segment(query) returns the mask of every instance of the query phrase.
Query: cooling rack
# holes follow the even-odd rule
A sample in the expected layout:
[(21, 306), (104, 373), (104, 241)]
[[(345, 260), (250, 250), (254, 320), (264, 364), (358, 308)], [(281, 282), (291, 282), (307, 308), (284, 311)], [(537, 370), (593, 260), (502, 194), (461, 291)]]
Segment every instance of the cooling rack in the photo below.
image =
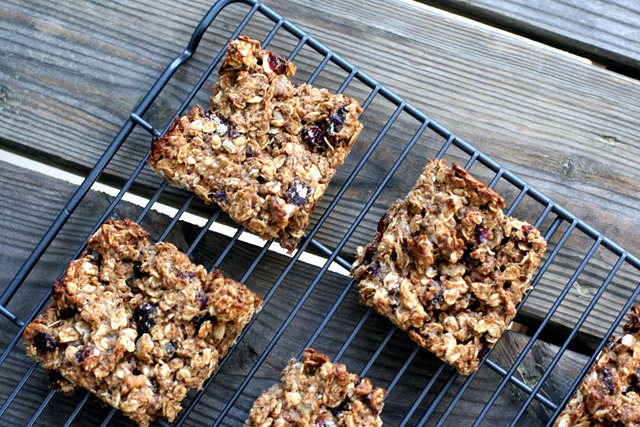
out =
[[(29, 291), (30, 275), (90, 193), (98, 178), (109, 180), (117, 191), (90, 234), (106, 219), (130, 216), (150, 231), (154, 239), (172, 241), (195, 260), (246, 284), (265, 299), (265, 309), (253, 320), (202, 391), (190, 393), (175, 425), (241, 426), (254, 399), (278, 379), (280, 370), (306, 347), (312, 346), (389, 391), (382, 419), (391, 426), (456, 425), (550, 425), (609, 338), (615, 333), (639, 293), (640, 261), (525, 182), (286, 19), (256, 0), (222, 0), (215, 4), (197, 26), (186, 48), (161, 74), (15, 276), (0, 294), (0, 312), (11, 327), (10, 339), (2, 342), (0, 364), (22, 374), (3, 379), (0, 397), (0, 425), (131, 425), (118, 411), (103, 406), (84, 391), (67, 398), (47, 389), (42, 369), (26, 357), (21, 342), (22, 330), (50, 300), (49, 291), (24, 314), (11, 307), (16, 294)], [(299, 66), (298, 78), (357, 98), (363, 106), (365, 130), (317, 209), (303, 241), (293, 256), (284, 255), (275, 244), (255, 239), (214, 208), (203, 206), (194, 196), (166, 186), (146, 167), (146, 151), (151, 138), (162, 134), (174, 118), (154, 114), (160, 101), (176, 106), (174, 115), (180, 115), (195, 102), (205, 103), (227, 40), (244, 33), (285, 54)], [(435, 157), (457, 162), (508, 199), (507, 213), (536, 224), (550, 245), (533, 281), (534, 288), (518, 306), (517, 330), (506, 333), (475, 374), (464, 378), (415, 345), (385, 319), (358, 304), (356, 291), (348, 273), (356, 247), (370, 240), (378, 219), (390, 203), (410, 190), (428, 158)], [(123, 164), (131, 169), (127, 180), (112, 177), (113, 164)], [(196, 56), (205, 66), (188, 68)], [(76, 257), (85, 246), (79, 240)]]

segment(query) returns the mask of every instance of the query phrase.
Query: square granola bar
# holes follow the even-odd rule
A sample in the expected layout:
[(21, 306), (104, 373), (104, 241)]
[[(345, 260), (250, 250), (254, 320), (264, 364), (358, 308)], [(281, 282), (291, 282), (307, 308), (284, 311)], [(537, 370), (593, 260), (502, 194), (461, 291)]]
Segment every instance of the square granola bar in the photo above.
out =
[(199, 389), (218, 367), (218, 363), (238, 338), (243, 328), (261, 307), (262, 299), (239, 283), (224, 277), (218, 270), (208, 273), (203, 266), (193, 264), (187, 256), (170, 243), (150, 243), (144, 230), (131, 220), (105, 222), (89, 240), (87, 248), (80, 257), (69, 264), (63, 277), (54, 283), (52, 303), (23, 331), (27, 354), (42, 364), (48, 372), (52, 388), (71, 393), (76, 386), (86, 389), (142, 426), (159, 417), (172, 421), (181, 408), (181, 403), (190, 389)]
[(385, 392), (383, 388), (374, 388), (370, 380), (348, 372), (344, 364), (331, 363), (328, 357), (309, 348), (304, 351), (301, 361), (291, 360), (282, 373), (281, 383), (275, 385), (265, 392), (255, 401), (245, 425), (247, 427), (291, 426), (342, 427), (361, 426), (359, 427), (383, 426), (379, 414), (382, 409)]
[(617, 426), (640, 426), (640, 307), (633, 305), (628, 322), (623, 326), (624, 336), (612, 338), (603, 349), (571, 399), (554, 423), (554, 427), (594, 427)]
[(352, 274), (359, 287), (361, 302), (387, 317), (421, 346), (430, 351), (464, 375), (474, 372), (480, 361), (495, 344), (517, 312), (515, 308), (529, 288), (533, 273), (546, 249), (546, 243), (538, 230), (529, 224), (503, 214), (504, 199), (455, 164), (449, 167), (441, 160), (433, 160), (427, 166), (415, 186), (405, 200), (399, 200), (390, 207), (380, 222), (373, 241), (367, 246), (358, 248), (357, 258), (352, 268)]
[(277, 52), (262, 49), (258, 41), (242, 36), (229, 42), (227, 56), (221, 67), (219, 80), (215, 84), (208, 111), (197, 105), (185, 116), (177, 119), (164, 136), (154, 139), (148, 162), (157, 173), (173, 185), (193, 191), (208, 204), (216, 204), (235, 221), (266, 240), (279, 239), (281, 246), (291, 252), (295, 249), (309, 222), (309, 216), (352, 147), (362, 128), (357, 116), (363, 111), (357, 101), (341, 94), (331, 94), (325, 89), (318, 89), (306, 84), (295, 85), (287, 78), (295, 74), (296, 67)]

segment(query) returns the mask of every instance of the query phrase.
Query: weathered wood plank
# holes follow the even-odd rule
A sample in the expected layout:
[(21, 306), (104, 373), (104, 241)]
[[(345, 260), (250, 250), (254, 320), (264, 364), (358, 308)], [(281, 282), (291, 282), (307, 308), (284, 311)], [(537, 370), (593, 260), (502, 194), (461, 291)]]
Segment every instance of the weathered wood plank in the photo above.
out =
[(477, 1), (459, 0), (448, 1), (434, 0), (420, 0), (424, 3), (443, 8), (533, 39), (611, 66), (615, 68), (629, 69), (637, 75), (640, 70), (640, 25), (640, 5), (636, 1), (628, 0), (604, 1), (600, 0), (585, 2), (570, 0), (558, 0), (542, 2), (527, 2), (523, 0), (481, 0)]
[[(592, 66), (554, 50), (411, 3), (373, 1), (366, 3), (297, 1), (285, 4), (278, 0), (266, 2), (436, 119), (626, 247), (634, 251), (640, 235), (637, 223), (640, 148), (636, 144), (640, 129), (632, 118), (638, 116), (638, 82)], [(93, 164), (163, 67), (183, 48), (198, 18), (210, 5), (197, 1), (176, 13), (174, 3), (142, 1), (119, 6), (68, 2), (64, 4), (8, 1), (0, 5), (0, 43), (7, 48), (0, 53), (0, 144), (83, 174)], [(1, 163), (0, 172), (3, 200), (1, 222), (2, 247), (1, 291), (73, 190)], [(403, 113), (317, 235), (320, 242), (336, 245), (416, 128), (416, 122)], [(304, 342), (344, 285), (344, 280), (329, 274), (293, 322), (239, 402), (240, 410), (229, 418), (239, 422), (255, 394), (273, 381), (285, 362)], [(18, 293), (10, 309), (27, 315), (37, 295), (41, 296), (104, 209), (109, 199), (99, 195), (87, 200), (93, 206), (76, 214), (29, 279), (37, 289)], [(179, 73), (145, 117), (156, 125), (162, 127), (236, 24), (240, 9), (232, 9), (219, 21), (188, 68)], [(241, 353), (252, 355), (249, 362), (238, 355), (231, 374), (219, 383), (238, 384), (259, 351), (292, 307), (292, 295), (300, 296), (315, 273), (296, 267), (255, 326), (261, 333)], [(433, 156), (443, 141), (431, 134), (421, 140), (344, 249), (343, 255), (350, 259), (356, 246), (368, 241), (384, 208), (410, 188), (428, 157)], [(534, 323), (544, 315), (576, 267), (589, 244), (578, 238), (571, 239), (521, 313)], [(552, 321), (555, 326), (571, 327), (615, 261), (605, 253), (598, 253)], [(365, 132), (314, 217), (323, 211), (394, 109), (378, 96), (363, 116)], [(636, 269), (624, 269), (585, 326), (585, 339), (599, 336), (638, 281)], [(435, 362), (422, 354), (388, 403), (390, 425), (398, 422), (407, 404), (433, 373)], [(105, 178), (112, 182), (128, 176), (147, 151), (149, 135), (136, 131), (110, 166)], [(344, 357), (351, 367), (362, 367), (390, 324), (374, 315)], [(342, 319), (351, 326), (362, 311), (352, 293), (319, 343), (324, 351), (335, 352), (347, 335)], [(384, 383), (399, 365), (394, 348), (408, 355), (412, 343), (395, 336), (371, 372)], [(268, 256), (261, 265), (255, 285), (264, 295), (287, 261), (279, 256)], [(257, 250), (239, 243), (221, 268), (235, 277), (241, 276)], [(226, 387), (213, 387), (192, 420), (210, 419), (229, 395)], [(207, 264), (220, 253), (229, 239), (207, 235), (192, 256)], [(181, 223), (169, 239), (185, 249), (197, 234), (198, 229)], [(133, 186), (137, 192), (147, 193), (161, 182), (147, 168)], [(319, 59), (305, 49), (296, 58), (303, 81)], [(318, 83), (337, 89), (345, 74), (331, 67), (319, 77)], [(260, 20), (246, 30), (251, 35), (264, 36), (270, 25)], [(158, 236), (168, 219), (154, 214), (149, 224)], [(284, 36), (274, 39), (273, 47), (291, 49), (291, 39)], [(361, 99), (369, 92), (356, 84), (346, 90)], [(135, 216), (140, 208), (122, 205), (121, 215)], [(476, 165), (473, 170), (487, 183), (492, 176)], [(446, 158), (466, 162), (465, 156), (452, 149)], [(173, 203), (182, 192), (172, 191), (160, 201)], [(517, 211), (528, 219), (540, 213), (533, 208)], [(7, 380), (13, 384), (25, 368), (22, 364)], [(2, 316), (0, 332), (15, 330)], [(210, 83), (195, 98), (205, 103)], [(508, 198), (515, 198), (514, 189), (503, 188)], [(486, 394), (471, 400), (480, 405)], [(485, 392), (495, 383), (486, 381)], [(2, 336), (3, 347), (11, 335)]]
[[(630, 142), (640, 133), (637, 124), (627, 121), (621, 106), (639, 107), (627, 89), (637, 83), (585, 65), (551, 50), (443, 16), (436, 11), (411, 4), (404, 5), (408, 11), (406, 18), (385, 4), (358, 9), (368, 26), (355, 25), (353, 12), (341, 4), (308, 4), (291, 11), (293, 21), (307, 23), (314, 33), (356, 63), (377, 49), (378, 64), (369, 72), (426, 111), (432, 111), (445, 124), (600, 229), (625, 246), (634, 249), (638, 231), (635, 226), (637, 199), (638, 148)], [(109, 65), (105, 58), (90, 59), (89, 50), (111, 55), (116, 51), (90, 45), (83, 54), (86, 60), (66, 70), (63, 55), (88, 37), (86, 30), (98, 14), (109, 18), (96, 23), (96, 38), (114, 37), (110, 41), (124, 58), (139, 61), (137, 71), (149, 65), (147, 61), (158, 60), (151, 69), (158, 71), (182, 45), (176, 39), (189, 37), (188, 19), (170, 22), (176, 32), (162, 58), (156, 58), (159, 47), (147, 47), (144, 28), (134, 27), (127, 10), (107, 6), (76, 17), (82, 22), (73, 28), (63, 19), (71, 15), (69, 10), (27, 4), (14, 5), (15, 11), (4, 15), (9, 24), (24, 21), (51, 34), (41, 36), (43, 43), (63, 45), (57, 50), (41, 49), (46, 55), (24, 50), (17, 57), (33, 70), (21, 98), (8, 99), (14, 114), (4, 115), (0, 120), (16, 121), (2, 130), (18, 128), (2, 140), (14, 148), (58, 152), (64, 165), (89, 166), (119, 124), (115, 119), (110, 128), (94, 120), (92, 129), (78, 125), (76, 113), (64, 115), (59, 103), (69, 96), (52, 90), (56, 85), (39, 87), (47, 95), (42, 102), (57, 102), (39, 110), (49, 115), (31, 114), (29, 121), (21, 122), (20, 101), (41, 84), (39, 73), (56, 77), (55, 84), (75, 84), (67, 76), (78, 66), (84, 67), (78, 78), (94, 78), (95, 70)], [(418, 126), (415, 121), (403, 113), (317, 235), (319, 240), (333, 248), (342, 235)], [(357, 245), (367, 243), (387, 205), (408, 191), (429, 156), (433, 156), (443, 141), (429, 135), (415, 148), (345, 247), (342, 255), (351, 260)], [(540, 319), (560, 292), (586, 250), (579, 241), (571, 241), (522, 313), (530, 320)], [(363, 116), (365, 128), (361, 139), (313, 217), (318, 218), (396, 107), (377, 97)], [(127, 176), (144, 155), (149, 138), (144, 132), (133, 135), (108, 170), (112, 176)], [(93, 85), (64, 86), (76, 100), (70, 103), (78, 108), (84, 88), (106, 88), (123, 102), (131, 102), (133, 77), (128, 74), (114, 81), (104, 78)], [(569, 300), (554, 319), (560, 324), (570, 327), (586, 301)], [(196, 58), (195, 66), (178, 79), (166, 98), (173, 100), (193, 82), (191, 75), (206, 64), (203, 58)], [(616, 131), (625, 138), (600, 140), (593, 134), (604, 118), (617, 121)], [(612, 312), (596, 310), (596, 322), (587, 323), (587, 335), (600, 336)], [(366, 39), (370, 45), (355, 45), (336, 38), (333, 25), (349, 28), (354, 39)], [(136, 188), (154, 188), (161, 181), (147, 168), (135, 183)], [(317, 58), (304, 49), (297, 58), (303, 77)], [(320, 76), (319, 82), (337, 88), (341, 74), (336, 69)], [(171, 114), (159, 106), (151, 111), (150, 120), (160, 123)], [(621, 307), (628, 294), (606, 294), (603, 300)], [(99, 116), (106, 104), (90, 102), (88, 115)], [(45, 74), (44, 65), (54, 62), (63, 67), (54, 73)], [(586, 294), (594, 294), (599, 282), (586, 280)], [(255, 33), (265, 32), (268, 24), (261, 21), (250, 27)], [(273, 45), (289, 48), (291, 43), (286, 37), (276, 38)], [(623, 289), (634, 287), (634, 271), (629, 271)], [(472, 171), (488, 182), (492, 176), (476, 166)], [(225, 40), (216, 26), (211, 37), (221, 45)], [(113, 110), (122, 113), (117, 119), (124, 120), (128, 105), (120, 104)], [(609, 264), (594, 269), (596, 277), (605, 277)], [(235, 10), (221, 18), (225, 24), (240, 16)], [(99, 24), (110, 21), (122, 22), (115, 31)], [(530, 221), (535, 219), (535, 209), (518, 213)], [(474, 59), (474, 68), (449, 58)], [(466, 157), (451, 151), (448, 160), (466, 161)], [(135, 77), (150, 80), (155, 78), (148, 69)], [(615, 172), (606, 166), (619, 161), (626, 164)], [(432, 54), (416, 67), (415, 58), (421, 58), (426, 50)], [(513, 200), (513, 188), (504, 187), (499, 190)], [(153, 23), (164, 18), (159, 12), (148, 17)], [(367, 93), (359, 86), (349, 89), (362, 96)], [(25, 131), (36, 120), (44, 127)], [(558, 132), (567, 133), (571, 138), (555, 139)], [(580, 95), (580, 99), (566, 99), (572, 91)], [(429, 28), (423, 27), (421, 18), (429, 20)], [(491, 56), (483, 54), (484, 48), (496, 53)], [(74, 129), (74, 139), (69, 139), (69, 129)], [(24, 44), (32, 36), (24, 32)], [(20, 78), (9, 82), (23, 85)], [(410, 74), (411, 79), (393, 77)], [(385, 13), (386, 20), (375, 20)], [(487, 30), (493, 37), (482, 37)], [(136, 86), (146, 81), (133, 80)], [(131, 31), (131, 38), (121, 39)], [(593, 196), (584, 199), (585, 191)], [(11, 62), (6, 67), (19, 67)]]
[[(313, 333), (334, 306), (335, 312), (312, 346), (335, 356), (367, 310), (359, 303), (354, 287), (339, 304), (338, 297), (349, 283), (348, 277), (329, 273), (318, 279), (316, 287), (300, 307), (296, 317), (286, 319), (315, 279), (319, 269), (299, 262), (284, 278), (245, 338), (189, 418), (188, 424), (199, 425), (221, 411), (230, 396), (229, 392), (239, 385), (284, 322), (290, 322), (238, 401), (236, 406), (223, 425), (235, 425), (242, 420), (256, 396), (278, 379), (280, 370), (307, 345)], [(0, 207), (0, 241), (13, 243), (0, 246), (0, 259), (4, 268), (0, 271), (0, 283), (6, 284), (56, 215), (67, 197), (75, 190), (74, 186), (0, 161), (0, 197), (8, 202)], [(91, 191), (8, 306), (19, 318), (26, 319), (110, 202), (110, 197)], [(421, 350), (390, 394), (386, 407), (385, 422), (397, 426), (439, 365), (436, 359)], [(355, 372), (362, 370), (393, 326), (385, 319), (371, 313), (348, 346), (341, 360)], [(395, 331), (366, 375), (385, 388), (392, 380), (414, 348), (414, 344), (401, 332)], [(8, 409), (0, 424), (21, 425), (29, 419), (47, 394), (46, 379), (38, 367)], [(244, 283), (265, 297), (280, 278), (290, 258), (268, 252)], [(3, 364), (6, 373), (0, 377), (0, 400), (2, 404), (31, 365), (20, 343)], [(457, 420), (475, 412), (490, 395), (495, 385), (496, 375), (485, 369), (452, 417)], [(237, 242), (219, 266), (224, 273), (237, 279), (243, 276), (261, 248)], [(208, 232), (191, 255), (194, 261), (210, 266), (229, 242), (229, 238)], [(70, 399), (56, 395), (40, 417), (58, 424), (63, 423), (83, 397), (83, 392)], [(185, 251), (199, 232), (199, 228), (180, 221), (167, 239)], [(77, 425), (95, 425), (101, 423), (108, 411), (90, 398), (78, 418)], [(170, 219), (151, 211), (142, 224), (155, 238), (159, 235)], [(0, 315), (0, 349), (4, 351), (19, 329)], [(512, 413), (520, 400), (498, 399), (495, 405), (497, 412), (487, 419), (499, 423), (503, 413)], [(574, 354), (568, 353), (552, 376), (552, 381), (560, 381), (574, 369)], [(113, 217), (135, 217), (141, 208), (122, 202), (116, 208)], [(549, 413), (534, 408), (532, 418), (537, 423), (543, 423)], [(420, 417), (432, 399), (430, 394), (415, 414)], [(508, 362), (497, 349), (494, 360), (502, 365)], [(521, 347), (510, 345), (506, 343), (511, 358)], [(437, 381), (436, 393), (444, 378)], [(119, 413), (116, 422), (125, 422)]]
[[(286, 12), (288, 17), (408, 100), (511, 169), (539, 189), (632, 251), (640, 237), (635, 221), (639, 205), (638, 126), (630, 117), (638, 116), (638, 82), (581, 62), (572, 56), (465, 21), (413, 3), (368, 2), (355, 8), (347, 3), (298, 1), (295, 8), (270, 0), (272, 8)], [(198, 17), (206, 8), (204, 2), (193, 2), (179, 18), (167, 19), (174, 3), (153, 2), (153, 6), (142, 1), (134, 8), (94, 5), (86, 10), (72, 3), (51, 7), (38, 3), (5, 2), (0, 10), (5, 46), (0, 72), (7, 77), (2, 90), (1, 144), (83, 171), (92, 164), (165, 64), (183, 47)], [(225, 38), (240, 13), (234, 8), (211, 30), (209, 42), (186, 70), (180, 73), (149, 113), (149, 120), (159, 125), (168, 123), (179, 101)], [(365, 198), (391, 160), (382, 150), (364, 175), (361, 190), (349, 196), (335, 223), (348, 223), (354, 207)], [(110, 175), (126, 177), (148, 148), (149, 136), (142, 131), (131, 136), (109, 170)], [(388, 118), (388, 108), (373, 105), (363, 118), (367, 127), (358, 149), (366, 146)], [(413, 135), (403, 124), (382, 143), (391, 147)], [(309, 66), (318, 58), (305, 51), (299, 55), (301, 78), (310, 74)], [(399, 182), (414, 182), (418, 168), (414, 166), (397, 174)], [(137, 185), (153, 188), (159, 181), (146, 169)], [(342, 77), (331, 67), (322, 82), (334, 86)], [(255, 35), (266, 34), (267, 24), (262, 20), (246, 30)], [(426, 150), (412, 160), (422, 164), (436, 150)], [(274, 46), (291, 47), (291, 40), (274, 40)], [(196, 99), (206, 103), (209, 84)], [(137, 19), (135, 13), (148, 8), (145, 20)], [(344, 168), (346, 174), (355, 161), (355, 155)], [(362, 88), (353, 88), (354, 94), (366, 94)], [(330, 229), (323, 236), (330, 241)], [(364, 225), (372, 229), (374, 221)]]

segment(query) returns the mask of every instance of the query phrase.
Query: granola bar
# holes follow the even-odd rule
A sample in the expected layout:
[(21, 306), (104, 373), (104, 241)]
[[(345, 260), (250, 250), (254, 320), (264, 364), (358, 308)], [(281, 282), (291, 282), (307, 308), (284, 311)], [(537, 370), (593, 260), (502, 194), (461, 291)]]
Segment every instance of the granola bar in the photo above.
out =
[(181, 408), (181, 402), (190, 389), (199, 389), (217, 368), (220, 360), (235, 342), (243, 328), (261, 307), (262, 299), (239, 283), (224, 277), (218, 270), (208, 273), (203, 266), (193, 264), (187, 256), (170, 243), (150, 243), (144, 230), (132, 221), (106, 221), (89, 240), (87, 248), (80, 257), (69, 264), (63, 277), (53, 284), (53, 301), (24, 331), (26, 352), (49, 372), (52, 388), (71, 393), (76, 386), (86, 389), (142, 426), (159, 417), (172, 421)]
[(216, 204), (235, 221), (266, 240), (279, 239), (281, 246), (292, 253), (309, 222), (309, 216), (323, 195), (337, 168), (342, 164), (362, 129), (357, 116), (363, 111), (356, 101), (341, 94), (331, 94), (325, 89), (318, 89), (306, 84), (293, 85), (288, 77), (295, 75), (296, 67), (282, 56), (270, 50), (262, 50), (259, 41), (241, 36), (229, 42), (227, 56), (221, 67), (219, 79), (215, 85), (208, 112), (196, 104), (185, 117), (178, 117), (164, 136), (154, 139), (148, 162), (157, 173), (173, 185), (193, 191), (208, 204)]
[(367, 247), (359, 247), (352, 274), (359, 287), (361, 302), (387, 317), (398, 327), (408, 333), (413, 340), (465, 375), (476, 371), (480, 361), (494, 345), (515, 315), (515, 308), (529, 288), (532, 276), (546, 249), (546, 244), (538, 230), (525, 222), (507, 216), (503, 213), (504, 199), (454, 163), (450, 168), (441, 160), (433, 160), (427, 166), (406, 200), (399, 200), (391, 206), (381, 220), (372, 242)]
[(640, 307), (634, 305), (629, 316), (629, 321), (623, 326), (624, 335), (618, 338), (614, 337), (609, 341), (598, 356), (595, 363), (585, 377), (574, 395), (554, 423), (554, 427), (570, 427), (640, 426)]
[(379, 414), (382, 409), (385, 392), (383, 388), (374, 388), (370, 380), (348, 372), (345, 365), (331, 363), (328, 357), (309, 348), (304, 351), (301, 361), (291, 360), (282, 373), (281, 383), (275, 385), (260, 396), (254, 403), (245, 426), (250, 427), (289, 426), (308, 427), (320, 427), (383, 426)]

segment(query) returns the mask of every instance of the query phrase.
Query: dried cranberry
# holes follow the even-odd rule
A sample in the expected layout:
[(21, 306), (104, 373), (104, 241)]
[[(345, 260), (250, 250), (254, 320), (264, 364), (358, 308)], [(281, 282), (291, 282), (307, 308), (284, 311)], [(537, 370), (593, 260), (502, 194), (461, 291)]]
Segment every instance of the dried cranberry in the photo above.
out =
[(70, 307), (65, 307), (67, 308), (59, 309), (58, 312), (58, 317), (61, 319), (70, 319), (74, 317), (78, 312), (76, 308)]
[(231, 129), (230, 123), (228, 119), (218, 112), (209, 111), (207, 114), (207, 118), (215, 122), (216, 124), (216, 132), (219, 136), (223, 136), (228, 134), (230, 127)]
[(303, 129), (301, 133), (301, 137), (302, 141), (313, 148), (316, 148), (322, 150), (326, 149), (325, 133), (322, 128), (315, 124), (309, 124)]
[(227, 132), (227, 137), (231, 139), (237, 138), (239, 135), (237, 131), (233, 128), (230, 126), (229, 125)]
[(220, 190), (208, 194), (208, 197), (214, 201), (218, 203), (226, 201), (226, 194), (224, 190)]
[(188, 272), (182, 272), (178, 273), (178, 277), (182, 279), (188, 279), (195, 278), (197, 275), (194, 273), (190, 271), (186, 271)]
[(604, 349), (606, 350), (610, 350), (616, 345), (615, 340), (611, 339), (605, 344)]
[(48, 370), (46, 372), (50, 388), (54, 390), (60, 390), (62, 387), (60, 383), (60, 382), (64, 382), (66, 381), (58, 371)]
[(44, 352), (53, 352), (56, 348), (56, 344), (52, 336), (45, 332), (41, 331), (37, 331), (34, 335), (33, 340), (34, 345), (37, 351)]
[(198, 316), (193, 317), (192, 321), (196, 327), (196, 329), (199, 329), (202, 324), (207, 321), (211, 321), (211, 323), (214, 323), (216, 319), (208, 313), (206, 313), (206, 314)]
[(373, 258), (377, 251), (376, 247), (370, 245), (365, 248), (364, 261), (366, 263), (370, 263), (373, 259)]
[(344, 124), (344, 121), (346, 110), (342, 107), (332, 115), (328, 119), (328, 124), (326, 134), (328, 137), (333, 138), (333, 136), (341, 131)]
[(365, 401), (369, 409), (374, 415), (378, 415), (379, 414), (379, 410), (375, 407), (372, 401), (372, 394), (370, 393)]
[(491, 349), (485, 341), (483, 344), (483, 345), (478, 354), (478, 358), (481, 359), (482, 359), (488, 354)]
[(602, 370), (601, 375), (601, 381), (606, 388), (610, 394), (614, 392), (616, 388), (616, 386), (614, 382), (613, 381), (613, 375), (609, 368), (606, 368)]
[(526, 236), (528, 234), (535, 228), (532, 225), (526, 224), (524, 225), (522, 225), (522, 230)]
[(200, 310), (203, 310), (207, 308), (208, 297), (207, 294), (206, 294), (202, 292), (198, 292), (196, 295), (196, 300), (200, 305)]
[(347, 398), (334, 408), (329, 408), (330, 411), (334, 417), (337, 417), (339, 413), (344, 411), (348, 409), (348, 405), (350, 402), (348, 396)]
[(102, 254), (99, 252), (95, 250), (93, 250), (89, 253), (88, 257), (89, 256), (95, 264), (101, 264), (102, 262)]
[(156, 308), (155, 306), (147, 302), (143, 302), (135, 310), (133, 315), (133, 319), (136, 325), (139, 335), (150, 332), (151, 328), (155, 327), (155, 322), (154, 315)]
[(315, 427), (335, 427), (338, 425), (332, 420), (327, 418), (321, 417), (316, 419), (315, 423)]
[(268, 56), (268, 63), (270, 68), (275, 74), (282, 75), (286, 73), (286, 64), (287, 60), (281, 55), (274, 52), (270, 52)]
[(377, 231), (376, 231), (374, 235), (374, 238), (372, 244), (375, 245), (379, 243), (381, 241), (382, 237), (383, 234)]
[(134, 262), (132, 272), (132, 276), (131, 281), (135, 281), (141, 279), (142, 279), (148, 276), (148, 274), (141, 269), (141, 263), (138, 262)]
[(288, 203), (292, 204), (299, 207), (303, 206), (307, 202), (310, 191), (310, 187), (306, 185), (295, 182), (288, 188), (287, 195), (287, 199)]
[(380, 219), (377, 226), (377, 232), (382, 233), (383, 233), (384, 229), (384, 224), (387, 217), (387, 216), (386, 212)]
[(479, 243), (483, 243), (488, 240), (489, 240), (490, 236), (489, 231), (487, 228), (482, 225), (478, 225), (476, 229), (477, 239)]
[(78, 363), (82, 363), (92, 352), (94, 347), (90, 346), (85, 346), (78, 350), (75, 354), (75, 358)]
[(633, 305), (631, 311), (628, 316), (628, 322), (624, 325), (623, 329), (625, 333), (637, 333), (640, 329), (640, 309), (637, 305)]
[(368, 267), (367, 272), (372, 278), (376, 278), (380, 276), (381, 270), (380, 265), (377, 263), (373, 263)]
[(444, 303), (444, 287), (441, 281), (435, 280), (431, 280), (428, 285), (428, 293), (431, 297), (430, 299), (430, 303), (434, 308), (438, 309), (442, 307)]
[(172, 358), (175, 354), (176, 350), (174, 345), (170, 342), (166, 344), (164, 348), (165, 352), (166, 352), (165, 357), (168, 360)]

